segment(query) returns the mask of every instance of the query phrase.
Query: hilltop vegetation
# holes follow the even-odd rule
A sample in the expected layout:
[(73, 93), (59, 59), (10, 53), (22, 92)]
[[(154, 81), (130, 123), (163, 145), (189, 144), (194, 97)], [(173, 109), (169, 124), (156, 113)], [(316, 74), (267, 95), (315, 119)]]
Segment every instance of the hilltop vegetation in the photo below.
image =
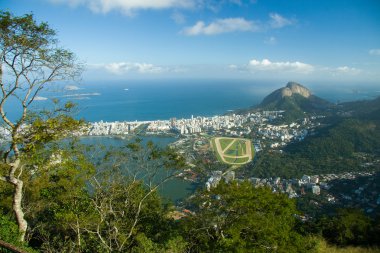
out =
[(376, 121), (380, 120), (380, 97), (378, 97), (372, 100), (368, 100), (349, 102), (343, 103), (338, 106), (338, 110), (341, 110), (340, 115), (348, 117), (353, 117), (361, 119), (376, 120)]
[[(340, 104), (336, 106), (332, 106), (320, 99), (311, 95), (307, 97), (297, 94), (293, 94), (290, 96), (278, 97), (282, 89), (276, 91), (264, 99), (262, 104), (264, 109), (281, 110), (287, 110), (287, 116), (282, 122), (286, 122), (293, 118), (300, 119), (311, 114), (319, 113), (326, 116), (319, 127), (315, 131), (312, 135), (308, 135), (302, 142), (298, 142), (292, 143), (283, 148), (282, 152), (270, 151), (261, 152), (257, 154), (254, 165), (245, 170), (246, 173), (260, 177), (269, 177), (278, 176), (288, 178), (295, 177), (299, 177), (305, 174), (315, 174), (338, 173), (350, 171), (376, 170), (380, 169), (380, 121), (380, 97), (376, 99), (367, 101), (359, 101)], [(317, 105), (326, 105), (329, 109), (327, 112), (322, 110), (312, 103), (318, 100)], [(302, 85), (301, 89), (306, 89)], [(275, 98), (277, 93), (277, 99), (272, 99)]]
[(264, 98), (262, 102), (257, 106), (262, 110), (285, 110), (284, 118), (286, 121), (290, 121), (305, 117), (305, 113), (316, 113), (324, 111), (324, 112), (333, 105), (325, 100), (314, 95), (305, 87), (297, 83), (293, 82), (289, 82), (285, 87), (276, 90)]
[[(284, 148), (282, 153), (278, 152), (261, 152), (257, 154), (257, 158), (250, 173), (260, 177), (270, 177), (277, 176), (289, 178), (294, 177), (300, 177), (305, 174), (317, 174), (338, 173), (350, 171), (362, 171), (366, 169), (361, 164), (374, 162), (380, 157), (380, 128), (378, 123), (372, 121), (349, 118), (351, 119), (342, 119), (329, 126), (323, 127), (313, 136), (307, 137), (303, 142), (291, 144)], [(379, 165), (375, 164), (367, 169), (379, 168)]]

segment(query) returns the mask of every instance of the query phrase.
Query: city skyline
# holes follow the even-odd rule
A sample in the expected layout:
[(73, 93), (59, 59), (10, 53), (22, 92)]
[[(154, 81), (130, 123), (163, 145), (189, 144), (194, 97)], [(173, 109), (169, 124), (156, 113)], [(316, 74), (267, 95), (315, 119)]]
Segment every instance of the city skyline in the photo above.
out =
[(345, 82), (349, 81), (378, 82), (380, 75), (380, 19), (377, 15), (380, 11), (380, 2), (374, 0), (356, 1), (274, 1), (261, 1), (226, 0), (220, 1), (190, 0), (111, 0), (107, 1), (101, 0), (19, 0), (15, 1), (2, 1), (0, 5), (2, 10), (12, 12), (16, 15), (32, 13), (39, 22), (48, 22), (51, 27), (56, 30), (61, 45), (73, 51), (86, 66), (86, 70), (83, 76), (84, 81), (99, 80), (157, 79), (164, 78), (217, 78), (281, 80)]

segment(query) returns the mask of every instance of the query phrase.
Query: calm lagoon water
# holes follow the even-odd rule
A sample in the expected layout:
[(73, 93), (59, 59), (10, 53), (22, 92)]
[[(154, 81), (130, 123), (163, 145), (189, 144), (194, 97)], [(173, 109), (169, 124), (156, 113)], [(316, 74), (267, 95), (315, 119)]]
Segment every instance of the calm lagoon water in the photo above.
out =
[[(177, 178), (173, 178), (162, 185), (159, 189), (161, 196), (175, 203), (176, 203), (191, 195), (195, 191), (197, 184)], [(108, 146), (118, 147), (124, 145), (129, 141), (131, 141), (131, 139), (124, 140), (120, 138), (108, 137), (103, 137), (97, 136), (95, 137), (82, 137), (80, 141), (84, 144), (109, 147)], [(143, 137), (139, 136), (142, 140), (142, 144), (146, 144), (149, 140), (161, 147), (164, 147), (173, 142), (177, 140), (172, 137), (165, 137), (149, 136)]]

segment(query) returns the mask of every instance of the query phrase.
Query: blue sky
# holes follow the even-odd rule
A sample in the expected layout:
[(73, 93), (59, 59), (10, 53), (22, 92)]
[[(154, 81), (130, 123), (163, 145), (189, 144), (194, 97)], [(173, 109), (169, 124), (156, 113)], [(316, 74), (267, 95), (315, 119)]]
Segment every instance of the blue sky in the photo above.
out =
[(86, 62), (87, 70), (83, 76), (85, 81), (115, 79), (194, 78), (222, 78), (243, 79), (348, 82), (362, 81), (376, 83), (380, 78), (380, 0), (207, 0), (1, 0), (0, 8), (18, 15), (32, 12), (37, 20), (48, 22), (53, 29), (57, 30), (61, 45), (73, 51), (81, 61)]

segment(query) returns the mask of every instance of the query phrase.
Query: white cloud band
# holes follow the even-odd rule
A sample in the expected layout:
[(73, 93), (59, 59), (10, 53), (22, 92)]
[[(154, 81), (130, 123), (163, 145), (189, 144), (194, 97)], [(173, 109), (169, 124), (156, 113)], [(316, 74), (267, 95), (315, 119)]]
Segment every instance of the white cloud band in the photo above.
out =
[(258, 21), (248, 20), (242, 17), (219, 19), (207, 24), (203, 21), (199, 21), (194, 25), (183, 29), (182, 33), (189, 36), (202, 35), (213, 35), (225, 33), (238, 32), (253, 32), (264, 31), (270, 29), (278, 29), (286, 26), (293, 25), (297, 21), (288, 19), (282, 16), (277, 13), (270, 13), (269, 16), (269, 21), (264, 22)]
[(115, 63), (105, 64), (104, 67), (108, 72), (119, 75), (125, 74), (129, 72), (136, 72), (142, 74), (156, 74), (161, 73), (166, 71), (166, 69), (162, 67), (147, 63), (141, 63), (121, 62), (117, 62), (119, 63)]
[(51, 2), (56, 3), (68, 4), (72, 6), (84, 5), (90, 9), (95, 12), (107, 13), (113, 10), (120, 10), (127, 14), (131, 14), (134, 10), (143, 9), (155, 9), (178, 8), (188, 8), (193, 6), (193, 0), (50, 0)]
[(271, 62), (271, 61), (267, 59), (259, 60), (254, 59), (250, 61), (248, 65), (248, 69), (252, 71), (275, 71), (290, 72), (294, 72), (307, 74), (312, 72), (314, 71), (314, 67), (312, 65), (304, 63), (298, 61), (292, 62), (287, 61), (285, 62)]
[(198, 35), (212, 35), (240, 31), (256, 31), (258, 28), (254, 21), (250, 21), (243, 18), (228, 18), (224, 19), (219, 19), (207, 25), (202, 21), (198, 21), (194, 26), (185, 28), (183, 31), (183, 34), (191, 36)]

